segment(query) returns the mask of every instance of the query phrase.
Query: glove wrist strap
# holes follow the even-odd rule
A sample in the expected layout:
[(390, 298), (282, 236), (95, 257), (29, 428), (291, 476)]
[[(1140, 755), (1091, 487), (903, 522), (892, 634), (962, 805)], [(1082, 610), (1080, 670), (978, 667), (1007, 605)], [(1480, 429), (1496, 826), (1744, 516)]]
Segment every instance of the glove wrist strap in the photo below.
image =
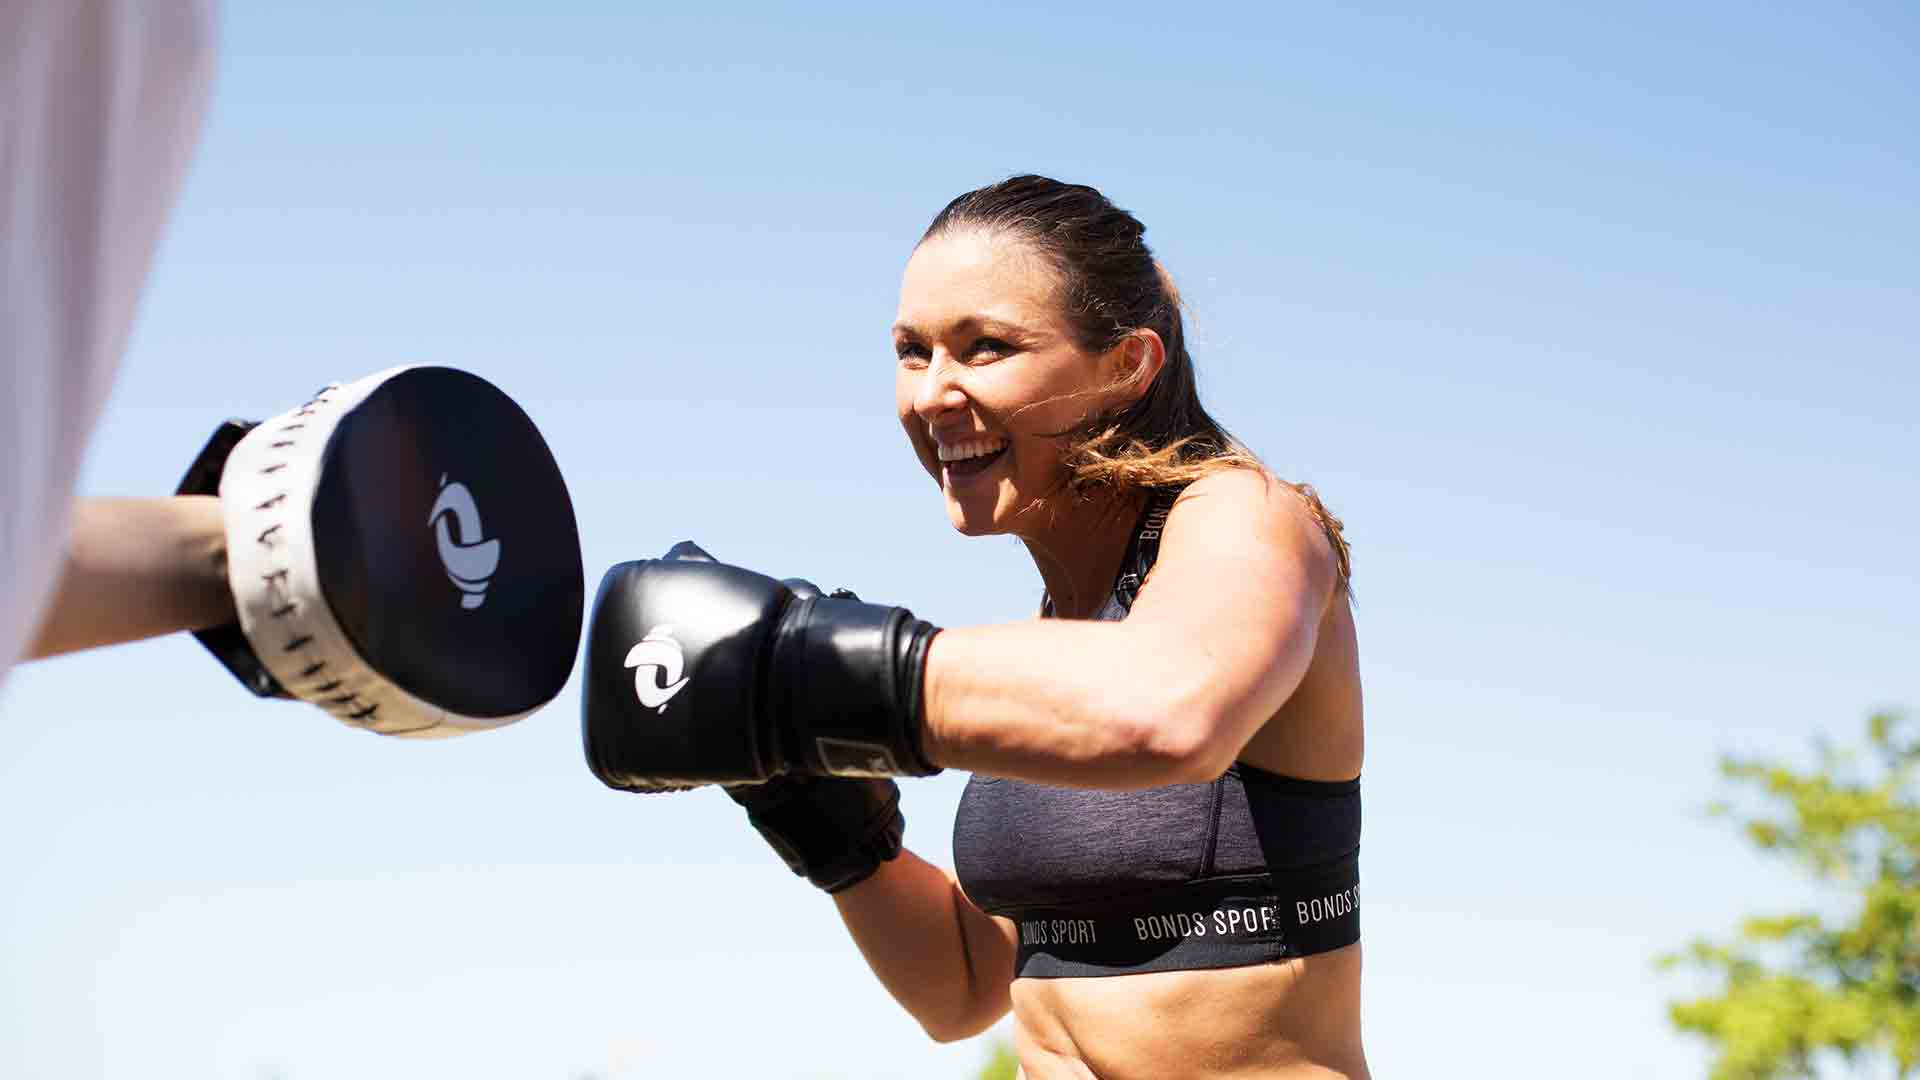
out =
[(905, 609), (834, 597), (804, 598), (787, 620), (774, 649), (774, 665), (784, 700), (780, 704), (782, 755), (787, 765), (812, 774), (848, 777), (926, 776), (942, 771), (925, 756), (921, 735), (921, 687), (928, 641), (937, 630)]

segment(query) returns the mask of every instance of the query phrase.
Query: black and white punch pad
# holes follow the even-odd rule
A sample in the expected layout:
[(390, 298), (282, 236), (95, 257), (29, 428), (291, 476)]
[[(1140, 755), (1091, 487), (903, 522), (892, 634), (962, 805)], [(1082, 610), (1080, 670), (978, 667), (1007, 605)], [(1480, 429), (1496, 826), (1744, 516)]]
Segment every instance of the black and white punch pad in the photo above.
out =
[[(217, 480), (228, 529), (230, 577), (239, 617), (238, 628), (208, 630), (201, 639), (257, 693), (312, 701), (352, 725), (393, 735), (448, 735), (509, 724), (553, 700), (569, 676), (577, 652), (584, 605), (584, 577), (576, 519), (562, 475), (538, 429), (513, 400), (480, 377), (446, 367), (408, 367), (325, 389), (301, 407), (255, 426), (223, 429), (232, 447)], [(206, 455), (181, 488), (207, 487)]]

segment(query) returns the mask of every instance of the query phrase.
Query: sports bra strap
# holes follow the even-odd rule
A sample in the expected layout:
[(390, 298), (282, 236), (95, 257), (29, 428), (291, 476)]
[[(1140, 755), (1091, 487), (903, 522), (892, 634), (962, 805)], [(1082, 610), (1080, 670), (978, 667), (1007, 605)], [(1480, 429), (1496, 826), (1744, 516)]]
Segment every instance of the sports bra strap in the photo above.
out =
[[(1111, 594), (1123, 612), (1129, 610), (1146, 578), (1156, 562), (1165, 523), (1175, 502), (1184, 488), (1153, 490), (1135, 525), (1127, 547), (1120, 562), (1120, 570)], [(1055, 618), (1055, 608), (1051, 596), (1043, 594), (1041, 618)]]
[(1146, 577), (1156, 562), (1165, 523), (1179, 494), (1179, 490), (1156, 491), (1149, 500), (1136, 527), (1127, 552), (1122, 561), (1122, 571), (1115, 585), (1114, 594), (1124, 607), (1130, 609)]

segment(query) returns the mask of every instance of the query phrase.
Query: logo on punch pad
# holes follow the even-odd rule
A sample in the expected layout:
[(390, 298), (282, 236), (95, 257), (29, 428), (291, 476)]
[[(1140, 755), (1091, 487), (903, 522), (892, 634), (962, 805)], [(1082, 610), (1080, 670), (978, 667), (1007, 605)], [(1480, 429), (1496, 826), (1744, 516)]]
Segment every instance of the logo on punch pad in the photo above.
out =
[(462, 609), (473, 610), (483, 605), (491, 579), (498, 567), (501, 555), (500, 540), (485, 538), (477, 505), (469, 489), (461, 482), (448, 483), (443, 473), (441, 491), (430, 512), (427, 525), (434, 530), (438, 555), (448, 578), (462, 594)]

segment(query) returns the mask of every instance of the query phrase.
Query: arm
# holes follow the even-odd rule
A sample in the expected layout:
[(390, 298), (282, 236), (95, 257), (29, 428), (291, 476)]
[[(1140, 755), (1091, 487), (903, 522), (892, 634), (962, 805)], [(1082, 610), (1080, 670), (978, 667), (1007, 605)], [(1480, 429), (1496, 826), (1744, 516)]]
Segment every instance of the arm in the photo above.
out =
[(29, 650), (29, 658), (40, 658), (93, 647), (132, 641), (181, 630), (199, 629), (232, 621), (235, 616), (226, 574), (226, 541), (221, 506), (218, 498), (193, 496), (168, 498), (84, 499), (77, 502), (62, 575), (52, 603)]
[[(789, 868), (832, 895), (844, 923), (874, 973), (894, 998), (938, 1041), (955, 1041), (985, 1030), (1008, 1010), (1015, 952), (1011, 931), (969, 902), (952, 876), (900, 847), (905, 825), (894, 780), (870, 774), (829, 777), (803, 767), (769, 776), (758, 775), (764, 761), (739, 721), (753, 710), (732, 698), (695, 698), (706, 688), (745, 684), (733, 667), (713, 664), (727, 679), (701, 678), (701, 653), (688, 663), (681, 639), (735, 641), (745, 635), (731, 628), (714, 632), (689, 621), (734, 613), (756, 597), (778, 601), (784, 592), (816, 602), (822, 591), (802, 579), (779, 582), (721, 565), (692, 543), (683, 543), (652, 566), (655, 583), (648, 585), (646, 568), (610, 571), (594, 607), (583, 708), (583, 733), (589, 765), (610, 787), (664, 791), (698, 784), (732, 770), (724, 789)], [(847, 697), (833, 696), (808, 708), (808, 714), (853, 708)], [(882, 681), (891, 687), (908, 681), (891, 677), (893, 650), (884, 649)], [(643, 715), (635, 717), (624, 700), (650, 690)], [(624, 736), (636, 730), (668, 736), (635, 746)], [(676, 600), (674, 616), (648, 609), (665, 598)], [(619, 672), (608, 686), (595, 688), (601, 667)], [(762, 732), (767, 743), (805, 733)], [(857, 659), (871, 669), (877, 657), (870, 649)], [(810, 628), (803, 623), (792, 636), (806, 637)]]
[(1125, 622), (1047, 621), (943, 631), (930, 645), (925, 680), (924, 716), (928, 756), (939, 765), (1040, 782), (1119, 790), (1218, 777), (1293, 693), (1313, 660), (1319, 625), (1337, 587), (1337, 566), (1331, 545), (1290, 486), (1249, 470), (1230, 470), (1196, 481), (1174, 506), (1165, 529), (1159, 560)]
[(1016, 945), (1008, 928), (972, 905), (949, 873), (905, 851), (860, 884), (833, 896), (842, 919), (873, 972), (899, 1004), (909, 1012), (935, 1040), (950, 1043), (985, 1031), (1008, 1011)]
[(1320, 629), (1340, 582), (1336, 555), (1306, 503), (1292, 487), (1250, 470), (1228, 470), (1193, 483), (1168, 516), (1155, 569), (1123, 622), (1051, 621), (942, 632), (906, 609), (796, 592), (778, 580), (714, 560), (686, 542), (659, 559), (619, 563), (604, 576), (590, 622), (583, 680), (583, 728), (589, 765), (605, 784), (629, 790), (763, 782), (786, 773), (838, 777), (928, 775), (943, 767), (1098, 789), (1139, 788), (1217, 778), (1294, 693), (1314, 661)]

